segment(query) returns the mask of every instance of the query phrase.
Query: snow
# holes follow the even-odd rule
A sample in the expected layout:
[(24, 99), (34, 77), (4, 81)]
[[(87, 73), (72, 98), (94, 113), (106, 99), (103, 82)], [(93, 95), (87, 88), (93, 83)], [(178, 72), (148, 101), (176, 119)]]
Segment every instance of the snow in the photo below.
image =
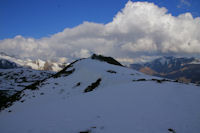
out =
[[(26, 95), (12, 106), (0, 112), (0, 132), (3, 133), (48, 133), (78, 133), (82, 131), (89, 131), (92, 133), (119, 133), (124, 132), (147, 133), (170, 133), (168, 129), (172, 129), (179, 133), (199, 133), (200, 129), (200, 108), (199, 104), (200, 98), (200, 88), (191, 84), (185, 84), (172, 82), (168, 81), (160, 83), (150, 80), (153, 79), (161, 79), (154, 77), (145, 75), (134, 70), (123, 67), (117, 66), (91, 59), (85, 59), (75, 63), (68, 71), (74, 69), (76, 70), (69, 76), (63, 76), (56, 78), (50, 78), (41, 85), (39, 86), (39, 90), (26, 90), (22, 93)], [(98, 79), (98, 77), (102, 79), (99, 86), (92, 91), (91, 92), (83, 93), (85, 88)], [(132, 81), (143, 78), (147, 81)], [(116, 71), (116, 73), (109, 73), (108, 70)], [(75, 85), (80, 81), (80, 86)], [(19, 102), (23, 100), (25, 102)]]
[(39, 59), (35, 61), (32, 61), (28, 62), (24, 65), (29, 66), (31, 66), (32, 69), (41, 70), (42, 70), (45, 64), (45, 61), (43, 61)]
[(170, 61), (170, 59), (168, 59), (165, 57), (161, 57), (159, 60), (162, 65), (168, 64), (166, 65), (168, 65)]
[(45, 61), (44, 61), (40, 59), (34, 60), (36, 61), (29, 59), (20, 59), (13, 57), (3, 54), (0, 53), (0, 59), (5, 59), (15, 63), (20, 67), (31, 68), (37, 70), (44, 70), (45, 68), (45, 64), (48, 63), (49, 63), (49, 64), (51, 67), (52, 71), (53, 71), (57, 72), (61, 70), (62, 69), (61, 65), (62, 66), (66, 63), (61, 62)]
[(12, 90), (19, 91), (23, 89), (24, 87), (33, 83), (38, 80), (43, 80), (41, 79), (47, 78), (51, 75), (55, 73), (54, 72), (46, 71), (41, 71), (25, 68), (16, 68), (12, 69), (0, 69), (0, 90)]
[(200, 64), (200, 59), (196, 58), (193, 62), (189, 63), (190, 64)]

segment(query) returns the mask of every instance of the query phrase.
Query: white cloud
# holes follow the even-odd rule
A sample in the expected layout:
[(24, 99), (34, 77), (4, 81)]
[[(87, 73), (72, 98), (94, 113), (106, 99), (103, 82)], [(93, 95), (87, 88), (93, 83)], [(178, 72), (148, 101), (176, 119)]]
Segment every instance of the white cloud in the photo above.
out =
[(190, 2), (186, 0), (181, 0), (181, 3), (188, 6), (191, 6)]
[(134, 64), (132, 63), (134, 63), (134, 59), (133, 58), (125, 57), (123, 58), (116, 58), (116, 60), (120, 62), (124, 65)]
[(59, 57), (65, 57), (69, 59), (88, 57), (92, 52), (111, 56), (128, 61), (138, 55), (177, 54), (193, 54), (200, 55), (200, 17), (195, 18), (194, 19), (190, 13), (181, 14), (177, 18), (168, 13), (166, 8), (161, 8), (152, 3), (144, 2), (133, 2), (129, 1), (126, 5), (124, 9), (117, 13), (112, 22), (105, 24), (101, 24), (89, 22), (86, 22), (73, 28), (67, 28), (60, 32), (55, 34), (50, 37), (46, 37), (39, 39), (29, 38), (25, 38), (21, 36), (17, 36), (11, 39), (0, 40), (0, 50), (10, 54), (15, 54), (24, 57), (34, 58), (51, 59)]
[(78, 58), (86, 58), (90, 56), (91, 54), (89, 50), (85, 49), (81, 49), (80, 51), (76, 51), (70, 55), (73, 57)]
[(191, 3), (187, 0), (180, 0), (180, 2), (177, 6), (177, 8), (182, 8), (184, 6), (190, 7), (191, 5)]

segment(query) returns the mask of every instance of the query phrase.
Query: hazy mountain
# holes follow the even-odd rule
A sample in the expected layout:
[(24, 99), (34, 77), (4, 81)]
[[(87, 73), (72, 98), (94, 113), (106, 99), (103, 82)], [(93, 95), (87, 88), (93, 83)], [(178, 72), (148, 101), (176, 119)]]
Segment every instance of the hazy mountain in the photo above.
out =
[(8, 60), (4, 59), (0, 59), (0, 69), (4, 69), (17, 68), (17, 64), (13, 62), (11, 62)]
[(66, 65), (65, 61), (64, 63), (51, 61), (46, 61), (39, 59), (35, 60), (27, 59), (26, 60), (18, 58), (12, 55), (13, 56), (8, 55), (5, 53), (1, 52), (0, 55), (0, 69), (12, 68), (16, 67), (20, 67), (31, 68), (37, 70), (41, 70), (56, 71), (56, 72), (61, 70), (62, 69), (66, 66)]
[(161, 57), (150, 62), (138, 64), (131, 64), (130, 67), (144, 73), (151, 75), (169, 78), (172, 79), (179, 80), (185, 82), (187, 82), (200, 83), (200, 59), (194, 58), (185, 58), (167, 57)]
[(147, 75), (123, 66), (112, 58), (103, 56), (93, 55), (92, 58), (78, 60), (72, 63), (59, 72), (50, 77), (27, 86), (22, 90), (17, 93), (10, 98), (6, 100), (1, 104), (0, 121), (0, 131), (3, 133), (26, 133), (30, 132), (35, 133), (43, 132), (58, 133), (119, 133), (123, 132), (150, 133), (189, 133), (199, 133), (200, 129), (200, 109), (199, 105), (200, 97), (200, 91), (199, 86), (195, 86), (192, 84), (177, 83), (177, 82)]

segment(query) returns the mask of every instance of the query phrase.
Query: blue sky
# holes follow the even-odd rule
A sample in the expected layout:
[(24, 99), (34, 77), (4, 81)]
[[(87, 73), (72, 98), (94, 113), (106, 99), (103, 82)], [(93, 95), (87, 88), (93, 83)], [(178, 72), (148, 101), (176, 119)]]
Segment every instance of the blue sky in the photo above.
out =
[[(124, 7), (128, 0), (0, 0), (0, 40), (8, 38), (12, 38), (17, 35), (21, 35), (24, 37), (28, 37), (39, 38), (46, 37), (61, 31), (68, 27), (71, 28), (76, 26), (86, 21), (107, 24), (105, 23), (111, 22), (113, 18), (119, 10), (120, 11)], [(166, 7), (170, 13), (174, 16), (187, 12), (191, 12), (194, 18), (200, 16), (200, 0), (148, 0), (148, 2), (152, 2), (161, 7)]]
[(70, 60), (89, 57), (91, 53), (95, 53), (116, 58), (122, 62), (133, 62), (137, 58), (148, 58), (151, 56), (191, 56), (200, 57), (200, 0), (155, 0), (141, 1), (115, 0), (33, 0), (0, 0), (0, 51), (23, 58), (39, 59), (56, 59), (64, 57)]

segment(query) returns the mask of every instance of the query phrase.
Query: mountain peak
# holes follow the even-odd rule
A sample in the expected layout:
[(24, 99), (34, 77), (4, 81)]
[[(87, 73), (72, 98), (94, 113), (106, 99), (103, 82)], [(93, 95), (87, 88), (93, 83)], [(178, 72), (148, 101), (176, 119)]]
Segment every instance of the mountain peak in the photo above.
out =
[(111, 57), (105, 57), (107, 56), (93, 54), (91, 57), (91, 59), (96, 59), (97, 60), (106, 62), (110, 64), (121, 66), (124, 66), (121, 64), (113, 58)]

